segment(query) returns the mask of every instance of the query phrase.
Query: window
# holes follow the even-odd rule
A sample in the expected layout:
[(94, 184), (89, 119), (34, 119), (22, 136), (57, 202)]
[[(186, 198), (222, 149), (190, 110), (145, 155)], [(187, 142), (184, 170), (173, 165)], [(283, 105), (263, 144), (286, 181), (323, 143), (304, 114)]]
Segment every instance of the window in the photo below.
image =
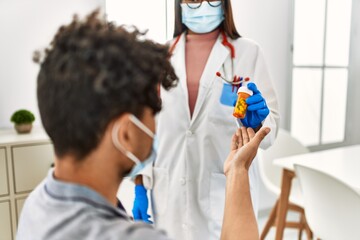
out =
[(294, 37), (292, 81), (292, 92), (291, 133), (305, 145), (310, 146), (316, 146), (340, 143), (345, 140), (347, 97), (350, 41), (351, 33), (351, 16), (352, 0), (295, 0)]

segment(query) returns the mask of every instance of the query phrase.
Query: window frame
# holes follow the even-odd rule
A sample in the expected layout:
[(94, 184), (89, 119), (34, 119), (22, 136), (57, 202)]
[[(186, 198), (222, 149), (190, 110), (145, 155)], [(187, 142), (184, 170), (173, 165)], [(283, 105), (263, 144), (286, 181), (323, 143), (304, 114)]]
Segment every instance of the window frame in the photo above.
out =
[[(320, 104), (321, 108), (319, 124), (320, 129), (318, 142), (320, 144), (307, 146), (312, 151), (316, 151), (351, 145), (358, 139), (349, 137), (352, 133), (352, 126), (356, 126), (356, 122), (351, 120), (351, 113), (356, 107), (356, 102), (350, 100), (356, 98), (360, 98), (360, 97), (356, 97), (356, 88), (360, 89), (356, 84), (356, 74), (353, 72), (357, 70), (355, 64), (359, 64), (359, 60), (356, 54), (360, 54), (360, 47), (355, 45), (356, 39), (356, 35), (354, 33), (360, 24), (360, 17), (356, 15), (356, 9), (359, 8), (360, 4), (356, 4), (356, 1), (352, 0), (351, 19), (350, 24), (349, 61), (347, 66), (342, 66), (326, 65), (326, 48), (328, 16), (328, 0), (325, 0), (325, 20), (324, 25), (323, 63), (320, 65), (294, 65), (294, 47), (295, 24), (295, 1), (302, 1), (300, 0), (292, 0), (290, 6), (290, 21), (291, 27), (289, 35), (290, 43), (289, 60), (290, 62), (288, 71), (288, 75), (290, 82), (287, 89), (290, 94), (288, 96), (289, 102), (287, 105), (286, 114), (285, 128), (291, 132), (292, 113), (293, 79), (293, 69), (318, 69), (322, 71), (321, 88), (321, 102)], [(325, 69), (346, 69), (348, 73), (347, 98), (346, 101), (345, 124), (344, 140), (342, 142), (330, 143), (322, 143), (322, 137), (323, 131), (322, 127), (323, 119), (324, 97), (325, 77)], [(356, 114), (355, 119), (359, 118)]]

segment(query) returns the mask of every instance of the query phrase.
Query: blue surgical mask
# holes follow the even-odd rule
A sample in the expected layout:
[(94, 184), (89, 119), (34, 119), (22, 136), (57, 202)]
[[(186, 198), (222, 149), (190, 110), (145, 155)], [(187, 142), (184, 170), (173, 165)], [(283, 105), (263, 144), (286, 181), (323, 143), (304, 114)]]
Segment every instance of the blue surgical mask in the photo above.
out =
[(154, 133), (137, 118), (133, 115), (130, 115), (130, 120), (138, 127), (153, 139), (153, 144), (151, 152), (148, 158), (147, 158), (143, 161), (141, 161), (132, 153), (124, 148), (120, 143), (118, 137), (118, 133), (120, 126), (119, 124), (115, 124), (112, 130), (112, 141), (114, 145), (117, 149), (123, 153), (131, 160), (135, 163), (135, 164), (128, 175), (126, 176), (131, 178), (132, 179), (136, 177), (148, 164), (152, 164), (155, 160), (157, 155), (157, 144), (158, 142), (156, 137)]
[[(211, 7), (208, 3), (204, 1), (200, 7), (195, 9), (188, 7), (187, 3), (181, 3), (182, 13), (182, 23), (188, 27), (192, 31), (196, 33), (206, 33), (210, 32), (214, 30), (221, 24), (224, 19), (224, 15), (222, 6), (221, 1), (214, 1), (214, 5), (218, 7)], [(188, 3), (190, 5), (194, 3)]]

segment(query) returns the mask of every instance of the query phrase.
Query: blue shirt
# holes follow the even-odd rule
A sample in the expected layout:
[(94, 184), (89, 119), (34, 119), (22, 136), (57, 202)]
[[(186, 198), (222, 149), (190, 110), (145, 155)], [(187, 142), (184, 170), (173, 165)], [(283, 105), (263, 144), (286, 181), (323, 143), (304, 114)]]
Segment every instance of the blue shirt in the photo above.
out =
[(19, 222), (17, 234), (17, 240), (52, 240), (107, 239), (123, 239), (130, 240), (134, 239), (164, 240), (168, 239), (162, 231), (155, 230), (151, 225), (143, 223), (136, 223), (132, 222), (124, 210), (114, 207), (104, 198), (96, 192), (84, 186), (60, 181), (53, 178), (53, 170), (50, 170), (47, 177), (29, 196), (26, 201), (22, 210)]

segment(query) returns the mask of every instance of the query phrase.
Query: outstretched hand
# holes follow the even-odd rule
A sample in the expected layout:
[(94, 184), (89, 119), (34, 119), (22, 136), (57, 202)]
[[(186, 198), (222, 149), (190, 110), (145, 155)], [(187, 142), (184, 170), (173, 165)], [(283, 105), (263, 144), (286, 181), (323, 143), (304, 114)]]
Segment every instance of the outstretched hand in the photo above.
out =
[(264, 127), (259, 130), (256, 134), (252, 128), (240, 127), (242, 128), (237, 129), (236, 133), (233, 135), (229, 154), (224, 164), (224, 174), (227, 176), (230, 172), (240, 170), (248, 170), (253, 160), (256, 155), (258, 149), (261, 142), (270, 131), (270, 128)]

